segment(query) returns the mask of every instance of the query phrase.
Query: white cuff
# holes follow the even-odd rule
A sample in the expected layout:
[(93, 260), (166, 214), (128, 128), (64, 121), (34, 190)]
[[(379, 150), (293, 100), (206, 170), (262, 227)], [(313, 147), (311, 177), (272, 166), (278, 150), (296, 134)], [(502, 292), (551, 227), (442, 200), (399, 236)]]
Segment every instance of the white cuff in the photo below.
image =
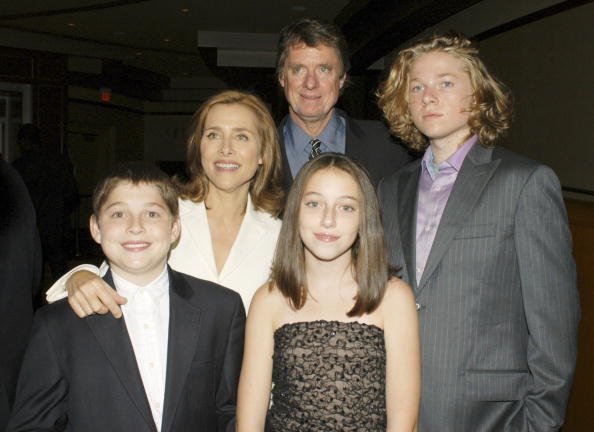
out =
[(108, 264), (104, 261), (99, 268), (91, 264), (82, 264), (70, 270), (56, 281), (46, 292), (46, 300), (48, 303), (52, 303), (67, 297), (68, 295), (66, 287), (66, 283), (71, 276), (79, 271), (85, 270), (95, 274), (101, 277), (108, 271)]

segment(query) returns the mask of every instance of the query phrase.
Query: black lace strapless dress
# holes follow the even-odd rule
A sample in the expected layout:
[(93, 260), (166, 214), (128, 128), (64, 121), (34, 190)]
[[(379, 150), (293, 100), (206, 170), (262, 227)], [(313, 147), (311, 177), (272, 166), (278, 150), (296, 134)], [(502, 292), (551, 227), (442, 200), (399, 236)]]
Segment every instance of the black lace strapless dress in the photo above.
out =
[(267, 419), (267, 431), (281, 432), (306, 431), (355, 431), (359, 432), (386, 431), (385, 390), (385, 374), (386, 360), (383, 330), (375, 326), (355, 322), (315, 321), (309, 322), (288, 323), (277, 329), (274, 336), (273, 381), (272, 402)]

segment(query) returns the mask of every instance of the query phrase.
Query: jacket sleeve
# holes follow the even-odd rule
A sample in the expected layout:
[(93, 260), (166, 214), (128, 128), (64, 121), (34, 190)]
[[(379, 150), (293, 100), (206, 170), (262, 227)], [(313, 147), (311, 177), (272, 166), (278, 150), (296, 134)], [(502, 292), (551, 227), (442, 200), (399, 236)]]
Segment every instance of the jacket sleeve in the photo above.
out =
[(556, 431), (562, 426), (576, 363), (578, 327), (580, 317), (579, 298), (576, 283), (576, 271), (571, 248), (571, 236), (568, 226), (567, 217), (558, 181), (553, 171), (544, 166), (538, 166), (524, 185), (519, 200), (515, 217), (515, 244), (519, 267), (526, 320), (529, 332), (527, 359), (532, 382), (524, 401), (524, 409), (514, 421), (518, 422), (517, 430), (530, 431)]
[(15, 402), (6, 431), (10, 432), (27, 431), (49, 431), (56, 430), (57, 426), (63, 422), (65, 418), (68, 390), (67, 378), (63, 375), (56, 353), (56, 348), (52, 342), (48, 329), (48, 325), (45, 314), (46, 310), (42, 309), (36, 314), (33, 325), (32, 336), (23, 361), (18, 382)]
[(236, 417), (237, 391), (243, 355), (245, 324), (245, 310), (240, 297), (236, 294), (235, 299), (235, 306), (227, 337), (227, 342), (219, 381), (216, 393), (216, 407), (219, 431), (234, 432), (236, 428)]

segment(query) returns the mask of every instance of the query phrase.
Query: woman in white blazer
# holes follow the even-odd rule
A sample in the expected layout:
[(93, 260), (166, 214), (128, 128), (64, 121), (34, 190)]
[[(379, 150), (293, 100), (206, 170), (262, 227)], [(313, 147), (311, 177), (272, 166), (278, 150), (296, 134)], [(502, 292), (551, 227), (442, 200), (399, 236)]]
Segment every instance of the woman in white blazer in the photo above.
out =
[[(274, 122), (264, 103), (254, 95), (239, 91), (224, 91), (208, 99), (193, 116), (191, 134), (187, 142), (189, 181), (181, 185), (180, 216), (182, 231), (179, 242), (171, 251), (169, 263), (173, 269), (203, 279), (218, 283), (240, 293), (247, 311), (253, 292), (268, 279), (272, 260), (281, 223), (277, 217), (281, 210), (283, 195), (281, 184), (282, 169), (280, 147)], [(57, 281), (47, 292), (47, 298), (50, 302), (66, 296), (68, 287), (70, 304), (75, 312), (82, 317), (95, 313), (105, 313), (109, 311), (117, 317), (122, 316), (119, 306), (126, 301), (99, 278), (107, 270), (105, 265), (98, 269), (91, 265), (84, 264), (72, 270)]]

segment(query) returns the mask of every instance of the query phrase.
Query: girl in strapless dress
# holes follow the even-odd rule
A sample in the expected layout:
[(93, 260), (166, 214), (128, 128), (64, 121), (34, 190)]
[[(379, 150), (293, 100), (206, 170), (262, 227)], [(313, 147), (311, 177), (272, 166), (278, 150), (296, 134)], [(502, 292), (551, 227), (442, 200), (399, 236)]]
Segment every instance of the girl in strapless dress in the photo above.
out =
[(416, 430), (420, 390), (420, 361), (417, 314), (414, 297), (408, 285), (390, 273), (377, 199), (372, 184), (364, 170), (345, 156), (326, 152), (304, 166), (297, 177), (289, 194), (272, 270), (271, 281), (257, 291), (251, 303), (246, 329), (246, 338), (238, 401), (238, 431), (408, 431)]

